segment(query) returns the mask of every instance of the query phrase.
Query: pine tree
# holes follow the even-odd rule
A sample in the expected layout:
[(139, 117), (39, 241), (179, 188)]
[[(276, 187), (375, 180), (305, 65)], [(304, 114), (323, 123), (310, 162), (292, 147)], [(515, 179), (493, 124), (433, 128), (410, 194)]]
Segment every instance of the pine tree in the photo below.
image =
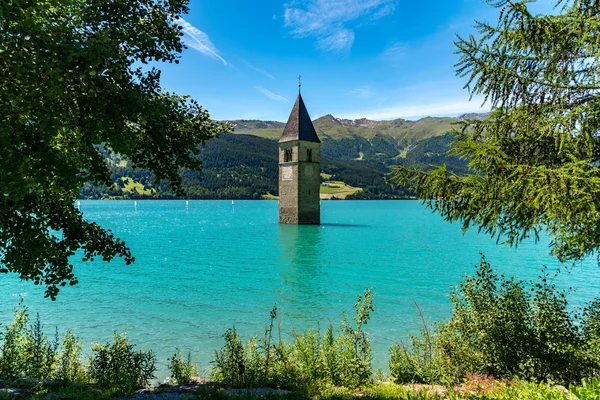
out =
[(477, 34), (464, 38), (459, 37), (455, 43), (460, 59), (457, 65), (457, 74), (467, 79), (466, 87), (472, 95), (483, 96), (492, 111), (486, 120), (467, 120), (460, 123), (451, 153), (470, 161), (470, 172), (459, 177), (441, 166), (429, 173), (395, 167), (396, 182), (415, 185), (419, 198), (449, 221), (460, 221), (465, 229), (473, 226), (513, 246), (528, 237), (538, 238), (542, 231), (549, 236), (553, 253), (560, 261), (577, 260), (594, 253), (600, 245), (600, 103), (600, 2), (592, 0), (577, 0), (557, 3), (554, 15), (532, 15), (527, 6), (528, 1), (487, 1), (499, 10), (499, 17), (496, 24), (476, 23)]

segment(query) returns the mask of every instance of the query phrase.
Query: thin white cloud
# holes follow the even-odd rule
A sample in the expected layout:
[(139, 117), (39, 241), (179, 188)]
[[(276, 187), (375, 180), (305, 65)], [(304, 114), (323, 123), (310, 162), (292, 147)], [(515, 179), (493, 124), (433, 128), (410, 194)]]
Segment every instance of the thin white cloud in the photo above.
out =
[(375, 94), (371, 87), (372, 86), (368, 86), (364, 86), (356, 87), (348, 92), (349, 95), (362, 99), (372, 98)]
[(180, 18), (174, 21), (178, 25), (182, 27), (182, 32), (184, 33), (183, 42), (188, 46), (206, 55), (219, 60), (225, 65), (227, 65), (227, 61), (219, 55), (219, 51), (214, 45), (207, 34), (193, 26), (182, 18)]
[(401, 42), (396, 42), (384, 50), (381, 56), (387, 59), (397, 59), (402, 57), (406, 55), (408, 47), (405, 43)]
[(415, 104), (401, 104), (396, 106), (375, 110), (351, 112), (341, 115), (338, 117), (350, 119), (366, 118), (374, 120), (380, 120), (417, 117), (430, 116), (444, 116), (453, 115), (470, 112), (487, 112), (490, 108), (481, 107), (481, 102), (477, 100), (467, 101), (459, 100), (446, 102)]
[(352, 45), (354, 41), (354, 32), (348, 29), (341, 28), (333, 31), (331, 34), (320, 39), (317, 44), (318, 48), (324, 51), (331, 51), (335, 52), (348, 50)]
[(290, 29), (292, 34), (298, 38), (313, 37), (317, 39), (317, 47), (325, 51), (339, 52), (348, 50), (352, 47), (354, 40), (353, 23), (357, 23), (360, 18), (366, 18), (373, 20), (386, 16), (393, 12), (396, 0), (309, 0), (302, 7), (295, 4), (286, 4), (284, 13), (285, 25)]
[(256, 89), (257, 90), (261, 93), (267, 97), (272, 100), (288, 103), (289, 103), (289, 100), (284, 97), (280, 95), (278, 95), (260, 86), (257, 86)]
[(256, 67), (246, 61), (243, 62), (251, 69), (264, 75), (273, 80), (275, 80), (275, 77), (266, 71), (262, 69)]

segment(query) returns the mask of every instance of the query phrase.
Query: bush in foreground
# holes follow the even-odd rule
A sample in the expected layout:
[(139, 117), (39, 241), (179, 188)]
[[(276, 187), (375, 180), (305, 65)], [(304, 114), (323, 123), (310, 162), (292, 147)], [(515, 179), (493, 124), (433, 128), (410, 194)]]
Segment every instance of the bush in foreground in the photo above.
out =
[(150, 381), (154, 378), (156, 358), (152, 351), (135, 350), (135, 345), (129, 343), (125, 334), (115, 334), (112, 342), (105, 345), (95, 344), (91, 347), (93, 352), (90, 361), (89, 373), (92, 380), (103, 387), (113, 389), (118, 393), (126, 393), (135, 391), (137, 389), (146, 387), (150, 385)]
[(198, 373), (197, 368), (197, 364), (193, 363), (191, 358), (191, 354), (189, 351), (186, 358), (183, 357), (179, 349), (176, 349), (175, 353), (169, 360), (169, 369), (171, 372), (172, 379), (171, 380), (178, 384), (187, 384), (191, 383), (193, 377), (197, 376)]
[(390, 370), (395, 381), (399, 383), (458, 383), (467, 374), (480, 374), (503, 378), (518, 378), (539, 381), (552, 381), (564, 384), (580, 382), (585, 378), (596, 376), (600, 371), (600, 301), (596, 300), (583, 310), (569, 310), (565, 291), (557, 289), (545, 271), (537, 281), (529, 284), (497, 274), (483, 258), (474, 276), (467, 276), (451, 295), (453, 307), (450, 319), (437, 324), (432, 331), (423, 323), (420, 334), (412, 336), (409, 343), (396, 343), (390, 350)]
[(152, 352), (136, 351), (125, 335), (116, 333), (112, 342), (105, 345), (95, 344), (92, 348), (92, 354), (86, 361), (82, 354), (83, 345), (71, 331), (67, 331), (60, 342), (58, 332), (51, 341), (43, 333), (39, 315), (34, 322), (30, 323), (28, 310), (19, 303), (14, 312), (14, 320), (0, 332), (0, 379), (11, 381), (20, 380), (26, 386), (34, 386), (40, 382), (53, 382), (61, 387), (79, 383), (96, 384), (115, 393), (128, 393), (147, 386), (154, 377), (156, 359)]
[(291, 343), (280, 339), (276, 344), (273, 340), (273, 323), (276, 316), (276, 307), (271, 313), (271, 321), (262, 338), (255, 336), (245, 343), (241, 339), (234, 328), (228, 330), (224, 335), (225, 341), (223, 348), (215, 352), (215, 364), (212, 374), (212, 379), (241, 387), (251, 387), (264, 386), (294, 388), (312, 392), (325, 385), (343, 386), (349, 388), (357, 388), (370, 382), (372, 374), (371, 361), (371, 344), (363, 329), (368, 322), (373, 309), (373, 296), (368, 288), (363, 295), (359, 296), (355, 307), (354, 326), (349, 322), (345, 313), (337, 335), (331, 323), (323, 335), (319, 329), (310, 329), (301, 333), (295, 333)]
[[(600, 398), (600, 300), (593, 301), (585, 310), (568, 307), (566, 292), (556, 289), (545, 272), (537, 282), (526, 283), (498, 275), (483, 258), (474, 276), (467, 276), (451, 295), (453, 309), (449, 319), (429, 327), (420, 309), (422, 325), (420, 334), (412, 336), (410, 342), (395, 344), (390, 350), (390, 370), (395, 383), (443, 384), (437, 387), (425, 386), (425, 391), (374, 381), (371, 363), (371, 344), (365, 329), (373, 311), (373, 297), (369, 289), (357, 299), (353, 320), (344, 315), (338, 330), (330, 324), (324, 332), (319, 328), (294, 333), (291, 340), (273, 339), (277, 310), (274, 306), (264, 333), (243, 341), (234, 328), (225, 332), (225, 345), (216, 352), (212, 375), (214, 381), (241, 388), (273, 387), (293, 389), (297, 398), (318, 395), (323, 398), (345, 398), (359, 390), (364, 397), (378, 398), (433, 399), (441, 394), (452, 399), (565, 398), (566, 389), (555, 383), (564, 385), (579, 398)], [(0, 379), (29, 390), (38, 398), (60, 390), (60, 398), (94, 398), (93, 393), (105, 398), (134, 391), (149, 385), (154, 376), (156, 359), (153, 353), (137, 350), (124, 334), (116, 334), (112, 342), (103, 345), (95, 344), (89, 356), (82, 356), (82, 343), (68, 330), (60, 341), (57, 334), (50, 340), (43, 333), (39, 317), (31, 324), (27, 309), (18, 304), (13, 322), (0, 331)], [(190, 383), (197, 370), (190, 353), (185, 358), (179, 350), (169, 359), (170, 383)], [(198, 398), (223, 397), (222, 393), (206, 391), (197, 394)]]

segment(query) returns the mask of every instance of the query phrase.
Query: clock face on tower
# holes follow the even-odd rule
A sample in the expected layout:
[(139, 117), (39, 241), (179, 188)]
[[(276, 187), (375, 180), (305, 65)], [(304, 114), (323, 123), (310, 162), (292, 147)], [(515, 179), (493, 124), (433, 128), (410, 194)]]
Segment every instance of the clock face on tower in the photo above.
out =
[(314, 172), (314, 167), (311, 165), (307, 165), (305, 168), (305, 172), (308, 177), (312, 176)]
[(285, 181), (292, 181), (293, 179), (293, 168), (290, 166), (283, 166), (282, 169), (282, 180)]

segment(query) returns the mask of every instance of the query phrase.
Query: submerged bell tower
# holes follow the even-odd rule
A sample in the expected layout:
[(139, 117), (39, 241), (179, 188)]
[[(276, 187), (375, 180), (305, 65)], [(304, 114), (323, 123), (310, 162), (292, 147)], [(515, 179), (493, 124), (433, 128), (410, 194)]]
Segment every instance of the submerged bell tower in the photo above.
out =
[(286, 224), (320, 224), (320, 141), (306, 108), (300, 91), (279, 142), (279, 223)]

